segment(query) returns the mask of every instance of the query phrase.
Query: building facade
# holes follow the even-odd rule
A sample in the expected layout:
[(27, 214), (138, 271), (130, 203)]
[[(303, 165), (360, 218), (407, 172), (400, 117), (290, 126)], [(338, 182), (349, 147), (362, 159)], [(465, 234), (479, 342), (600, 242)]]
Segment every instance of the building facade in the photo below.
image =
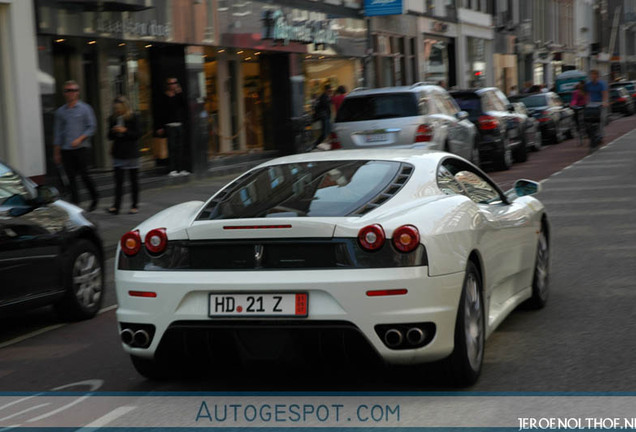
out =
[(458, 27), (458, 59), (457, 66), (458, 86), (462, 88), (494, 86), (495, 82), (495, 70), (493, 62), (494, 54), (494, 33), (492, 16), (489, 2), (485, 0), (458, 0), (457, 8)]
[(28, 176), (39, 176), (45, 174), (45, 160), (42, 147), (43, 129), (39, 114), (40, 110), (38, 81), (44, 87), (50, 85), (50, 78), (38, 70), (33, 18), (33, 5), (30, 1), (16, 0), (0, 0), (0, 159), (14, 166)]

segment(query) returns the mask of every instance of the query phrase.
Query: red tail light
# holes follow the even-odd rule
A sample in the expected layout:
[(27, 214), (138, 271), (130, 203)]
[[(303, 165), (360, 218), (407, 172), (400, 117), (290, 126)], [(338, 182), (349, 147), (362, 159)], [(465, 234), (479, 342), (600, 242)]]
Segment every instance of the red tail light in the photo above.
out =
[(337, 135), (335, 132), (331, 132), (329, 136), (329, 140), (328, 140), (331, 146), (331, 150), (335, 150), (340, 149), (342, 148), (341, 144)]
[(157, 254), (162, 253), (166, 249), (167, 243), (167, 237), (165, 228), (159, 228), (151, 230), (147, 233), (145, 239), (144, 243), (147, 249), (150, 253)]
[(363, 249), (370, 251), (378, 250), (382, 247), (386, 239), (384, 231), (381, 225), (377, 224), (373, 224), (375, 225), (370, 225), (363, 228), (359, 231), (358, 238), (360, 244)]
[(139, 251), (141, 247), (141, 238), (138, 230), (125, 233), (122, 237), (120, 241), (120, 245), (121, 249), (126, 255), (131, 256), (136, 255)]
[(478, 119), (479, 128), (482, 130), (491, 130), (499, 128), (500, 124), (499, 120), (495, 117), (487, 115), (483, 115), (485, 116), (480, 116)]
[(417, 248), (419, 244), (420, 240), (419, 232), (415, 226), (409, 225), (405, 225), (396, 229), (393, 234), (393, 244), (399, 251), (404, 252), (410, 252)]
[(418, 127), (415, 137), (415, 142), (428, 142), (432, 141), (433, 137), (433, 130), (429, 125), (423, 124)]
[(636, 98), (636, 93), (635, 93), (631, 95), (633, 97), (631, 98)]
[(542, 112), (540, 117), (538, 119), (539, 122), (547, 122), (551, 120), (551, 117), (549, 117), (549, 112), (545, 111), (543, 112)]
[(626, 98), (624, 97), (618, 97), (620, 98), (616, 99), (616, 102), (626, 102)]

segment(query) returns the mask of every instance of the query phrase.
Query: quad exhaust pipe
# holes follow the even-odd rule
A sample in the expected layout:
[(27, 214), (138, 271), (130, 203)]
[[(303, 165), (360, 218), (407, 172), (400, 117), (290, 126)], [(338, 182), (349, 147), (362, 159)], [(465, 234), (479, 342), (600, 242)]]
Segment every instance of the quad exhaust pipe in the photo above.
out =
[(134, 337), (134, 334), (132, 330), (128, 328), (126, 328), (120, 332), (120, 337), (122, 342), (126, 345), (131, 345), (133, 341)]
[(425, 335), (421, 328), (415, 327), (414, 327), (409, 329), (406, 333), (406, 339), (409, 344), (413, 345), (417, 345), (421, 344), (424, 340), (425, 339)]
[(403, 335), (401, 331), (397, 329), (392, 328), (392, 329), (387, 330), (384, 336), (384, 341), (386, 345), (390, 348), (396, 348), (402, 344), (403, 340)]
[(426, 326), (417, 326), (413, 324), (402, 324), (378, 330), (383, 341), (386, 346), (391, 349), (408, 349), (417, 348), (423, 346), (429, 336), (429, 333)]

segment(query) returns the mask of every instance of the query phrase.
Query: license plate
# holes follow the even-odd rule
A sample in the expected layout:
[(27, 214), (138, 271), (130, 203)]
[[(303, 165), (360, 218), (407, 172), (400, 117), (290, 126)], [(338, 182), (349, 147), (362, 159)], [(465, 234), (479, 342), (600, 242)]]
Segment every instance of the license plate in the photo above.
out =
[(210, 294), (209, 299), (209, 317), (271, 316), (300, 317), (306, 317), (308, 309), (308, 295), (305, 293), (292, 293), (282, 294), (260, 293), (258, 294)]
[(387, 134), (372, 134), (370, 135), (366, 135), (366, 142), (368, 143), (383, 142), (387, 141), (388, 137)]

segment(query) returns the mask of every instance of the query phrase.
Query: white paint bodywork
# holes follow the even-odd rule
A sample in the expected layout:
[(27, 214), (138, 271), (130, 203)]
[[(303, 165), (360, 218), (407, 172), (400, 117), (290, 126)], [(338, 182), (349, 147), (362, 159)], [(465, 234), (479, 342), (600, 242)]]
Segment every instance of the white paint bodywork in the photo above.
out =
[[(164, 332), (172, 322), (184, 320), (208, 320), (208, 295), (212, 292), (245, 292), (262, 291), (285, 292), (309, 292), (309, 312), (307, 320), (342, 320), (355, 324), (388, 363), (412, 364), (444, 358), (452, 352), (455, 321), (467, 262), (472, 253), (478, 258), (487, 317), (486, 330), (488, 335), (519, 304), (530, 297), (539, 231), (544, 213), (543, 204), (531, 197), (520, 197), (507, 204), (476, 204), (464, 195), (445, 195), (437, 187), (436, 174), (439, 163), (446, 157), (455, 157), (446, 153), (397, 150), (360, 151), (356, 150), (306, 154), (277, 159), (263, 164), (259, 168), (288, 163), (327, 160), (390, 160), (408, 162), (415, 167), (411, 178), (396, 195), (380, 207), (362, 216), (329, 218), (302, 217), (195, 221), (196, 217), (205, 206), (200, 202), (185, 203), (163, 211), (137, 227), (143, 237), (152, 228), (166, 227), (169, 239), (295, 238), (310, 237), (357, 237), (360, 229), (371, 224), (381, 224), (389, 240), (396, 228), (406, 224), (416, 225), (428, 257), (429, 266), (374, 269), (255, 271), (190, 271), (186, 272), (116, 271), (115, 277), (119, 307), (117, 314), (119, 322), (152, 324), (156, 326), (156, 335), (149, 349), (123, 347), (126, 351), (142, 357), (152, 357)], [(374, 331), (374, 325), (434, 321), (438, 330), (432, 342), (420, 349), (389, 350)], [(292, 229), (268, 230), (223, 230), (223, 225), (277, 225), (292, 224)], [(389, 297), (367, 297), (366, 290), (406, 288), (408, 295)], [(129, 297), (128, 290), (149, 290), (157, 292), (157, 298)]]

